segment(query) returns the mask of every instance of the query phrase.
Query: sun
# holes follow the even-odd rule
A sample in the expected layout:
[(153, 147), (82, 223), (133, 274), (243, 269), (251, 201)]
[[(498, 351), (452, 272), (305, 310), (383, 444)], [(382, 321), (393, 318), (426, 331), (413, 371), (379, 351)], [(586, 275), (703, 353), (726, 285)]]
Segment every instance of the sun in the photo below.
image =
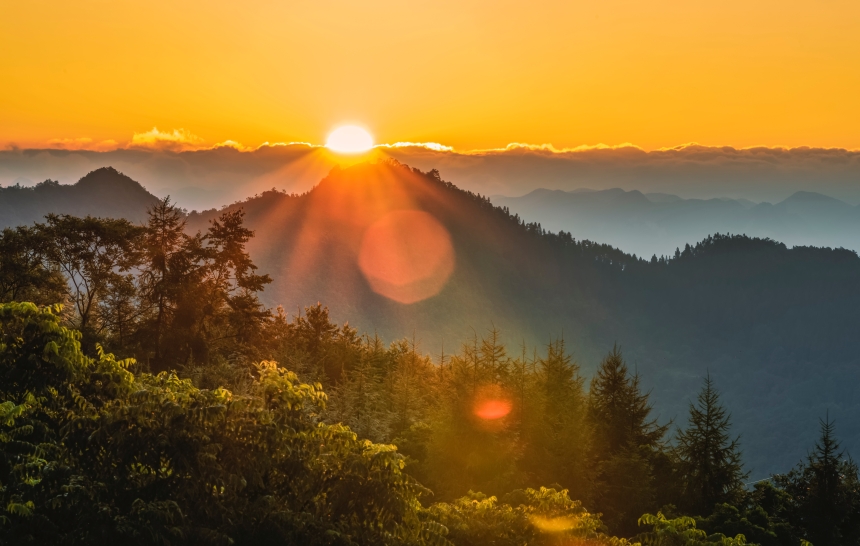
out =
[(365, 152), (371, 149), (374, 144), (372, 136), (364, 129), (360, 127), (351, 125), (347, 125), (336, 128), (329, 136), (326, 143), (326, 147), (333, 151), (341, 153), (358, 153)]

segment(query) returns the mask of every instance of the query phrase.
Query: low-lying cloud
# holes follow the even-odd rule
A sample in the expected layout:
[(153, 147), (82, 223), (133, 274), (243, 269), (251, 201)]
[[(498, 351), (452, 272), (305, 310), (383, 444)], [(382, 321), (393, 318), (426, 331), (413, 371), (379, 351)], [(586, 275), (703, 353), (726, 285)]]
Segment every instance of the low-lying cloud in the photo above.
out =
[(78, 138), (60, 138), (47, 140), (47, 144), (49, 148), (72, 150), (80, 150), (107, 151), (117, 149), (120, 145), (113, 139), (98, 141), (88, 137), (80, 137)]
[(460, 152), (441, 144), (408, 142), (379, 146), (364, 156), (339, 156), (320, 146), (303, 143), (265, 144), (252, 150), (230, 140), (211, 147), (186, 130), (163, 132), (155, 129), (135, 135), (127, 147), (105, 151), (85, 149), (88, 143), (72, 142), (64, 149), (16, 149), (0, 151), (0, 184), (7, 185), (26, 180), (37, 182), (50, 178), (69, 185), (97, 167), (112, 166), (137, 180), (158, 196), (170, 194), (186, 209), (210, 208), (230, 203), (272, 188), (301, 193), (311, 188), (336, 165), (377, 158), (390, 157), (422, 170), (439, 169), (443, 178), (459, 186), (486, 195), (521, 195), (537, 188), (570, 190), (579, 188), (602, 189), (617, 187), (629, 190), (670, 193), (687, 198), (727, 197), (776, 202), (798, 191), (815, 191), (855, 204), (860, 203), (860, 152), (841, 149), (805, 148), (753, 148), (711, 147), (693, 144), (648, 152), (633, 145), (584, 147), (560, 150), (548, 145), (513, 144), (503, 149)]
[(156, 126), (152, 130), (141, 133), (135, 132), (128, 146), (130, 148), (156, 149), (158, 150), (181, 151), (196, 150), (202, 148), (205, 144), (204, 139), (182, 128), (166, 132), (160, 131)]

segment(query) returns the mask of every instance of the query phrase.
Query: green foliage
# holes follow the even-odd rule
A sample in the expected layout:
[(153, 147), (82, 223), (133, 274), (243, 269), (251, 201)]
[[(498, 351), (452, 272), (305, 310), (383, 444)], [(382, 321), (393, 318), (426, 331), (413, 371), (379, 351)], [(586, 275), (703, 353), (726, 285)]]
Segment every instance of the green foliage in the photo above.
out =
[(24, 227), (18, 227), (14, 229), (6, 228), (0, 234), (0, 301), (31, 301), (42, 304), (54, 303), (62, 299), (65, 286), (63, 277), (58, 271), (50, 267), (46, 260), (46, 254), (50, 246), (50, 241), (46, 235)]
[(833, 546), (845, 544), (856, 544), (860, 539), (860, 480), (856, 463), (842, 452), (835, 436), (835, 425), (829, 418), (821, 421), (821, 437), (806, 460), (788, 473), (775, 478), (775, 482), (791, 496), (792, 500), (787, 510), (787, 518), (803, 537), (817, 546)]
[(49, 214), (43, 224), (4, 230), (0, 238), (0, 301), (30, 300), (39, 303), (68, 303), (65, 323), (81, 331), (84, 353), (94, 357), (96, 343), (109, 344), (125, 355), (134, 356), (157, 371), (237, 359), (250, 368), (250, 362), (271, 356), (272, 351), (265, 341), (269, 329), (276, 325), (275, 317), (260, 304), (257, 295), (272, 279), (255, 273), (257, 268), (244, 248), (254, 233), (243, 226), (243, 212), (230, 210), (212, 221), (205, 234), (187, 234), (183, 212), (165, 198), (150, 209), (146, 226), (137, 226), (126, 220)]
[(403, 471), (404, 460), (394, 447), (360, 440), (345, 426), (318, 423), (327, 398), (319, 387), (300, 383), (295, 375), (268, 361), (260, 364), (248, 396), (235, 396), (225, 389), (203, 390), (171, 373), (134, 375), (127, 370), (130, 363), (101, 352), (98, 362), (81, 354), (78, 335), (60, 325), (57, 310), (16, 303), (0, 305), (2, 336), (0, 365), (6, 376), (0, 406), (0, 485), (0, 502), (7, 507), (1, 524), (3, 542), (94, 544), (130, 542), (141, 544), (263, 544), (287, 542), (309, 544), (403, 544), (438, 543), (445, 529), (420, 520), (418, 496), (426, 491)]
[[(634, 536), (637, 517), (672, 502), (697, 519), (644, 515), (639, 522), (654, 529), (638, 537), (644, 544), (743, 544), (742, 535), (759, 544), (837, 544), (857, 542), (860, 502), (856, 464), (840, 453), (829, 421), (809, 461), (774, 482), (745, 492), (738, 444), (728, 436), (729, 419), (709, 378), (675, 447), (668, 445), (637, 372), (631, 375), (617, 347), (603, 360), (588, 389), (563, 340), (550, 341), (544, 353), (509, 355), (495, 327), (434, 364), (413, 339), (384, 345), (378, 336), (361, 336), (347, 324), (339, 327), (320, 303), (292, 317), (264, 309), (256, 295), (272, 280), (260, 274), (245, 249), (253, 234), (237, 209), (224, 211), (204, 233), (190, 234), (182, 212), (165, 199), (151, 209), (146, 227), (124, 221), (51, 215), (43, 225), (4, 231), (0, 239), (0, 287), (3, 299), (30, 298), (37, 302), (66, 301), (67, 308), (13, 302), (0, 306), (0, 503), (0, 543), (267, 544), (625, 544), (605, 533)], [(613, 273), (620, 260), (633, 271), (645, 266), (563, 235), (545, 234), (539, 225), (523, 225), (534, 241), (562, 246)], [(652, 266), (677, 270), (718, 258), (726, 245), (746, 242), (718, 236)], [(442, 502), (424, 509), (418, 500), (431, 492)], [(140, 360), (119, 360), (101, 346)], [(568, 489), (604, 520), (569, 498)], [(479, 196), (472, 196), (479, 207), (495, 210)], [(490, 401), (496, 414), (480, 409)]]
[(567, 491), (541, 487), (537, 490), (533, 489), (518, 490), (506, 495), (501, 502), (496, 498), (473, 492), (450, 503), (436, 503), (427, 510), (427, 514), (449, 529), (448, 538), (457, 546), (480, 546), (491, 544), (502, 546), (574, 544), (583, 545), (624, 545), (628, 542), (609, 537), (603, 533), (604, 529), (598, 517), (587, 512), (578, 501), (570, 500)]
[(639, 524), (645, 526), (651, 526), (653, 530), (639, 534), (635, 539), (641, 542), (643, 546), (704, 546), (708, 545), (731, 546), (743, 546), (747, 543), (745, 537), (740, 534), (733, 537), (727, 537), (721, 534), (708, 535), (705, 531), (696, 528), (696, 522), (694, 518), (685, 516), (672, 519), (668, 519), (659, 511), (657, 515), (645, 514), (639, 520)]

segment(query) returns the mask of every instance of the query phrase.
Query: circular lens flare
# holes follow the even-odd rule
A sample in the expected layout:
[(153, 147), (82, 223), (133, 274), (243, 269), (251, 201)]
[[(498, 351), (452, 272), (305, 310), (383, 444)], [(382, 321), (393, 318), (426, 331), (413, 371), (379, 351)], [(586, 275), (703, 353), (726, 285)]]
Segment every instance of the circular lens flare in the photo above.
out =
[(348, 125), (337, 128), (329, 135), (326, 143), (326, 147), (333, 151), (340, 153), (358, 153), (365, 152), (371, 149), (374, 144), (372, 136), (364, 129), (357, 126)]
[(500, 384), (486, 384), (477, 388), (473, 398), (471, 410), (473, 415), (477, 418), (476, 423), (479, 426), (488, 430), (496, 430), (503, 426), (506, 421), (504, 418), (510, 414), (513, 408), (513, 404), (511, 399)]
[(474, 409), (475, 416), (485, 420), (495, 420), (506, 416), (510, 413), (512, 405), (509, 401), (502, 399), (492, 399), (479, 402)]
[(359, 250), (358, 265), (374, 292), (398, 302), (408, 304), (423, 300), (435, 295), (444, 287), (454, 269), (455, 256), (449, 233), (444, 226), (429, 213), (413, 210), (402, 210), (389, 213), (371, 225), (364, 233)]

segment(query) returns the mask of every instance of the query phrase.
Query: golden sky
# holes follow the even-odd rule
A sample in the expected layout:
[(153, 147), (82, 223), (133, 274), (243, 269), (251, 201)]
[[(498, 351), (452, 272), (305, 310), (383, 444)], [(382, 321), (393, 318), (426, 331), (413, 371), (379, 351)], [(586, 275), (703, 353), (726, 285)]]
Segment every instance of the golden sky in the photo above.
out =
[(341, 0), (288, 1), (92, 0), (0, 0), (0, 145), (42, 146), (49, 142), (96, 147), (126, 146), (134, 134), (157, 128), (209, 145), (230, 139), (254, 147), (265, 141), (324, 142), (328, 131), (347, 121), (368, 127), (378, 142), (439, 142), (463, 150), (504, 146), (511, 142), (550, 143), (560, 148), (601, 143), (613, 145), (628, 142), (651, 149), (694, 141), (709, 145), (860, 147), (860, 2), (854, 0), (601, 1)]

